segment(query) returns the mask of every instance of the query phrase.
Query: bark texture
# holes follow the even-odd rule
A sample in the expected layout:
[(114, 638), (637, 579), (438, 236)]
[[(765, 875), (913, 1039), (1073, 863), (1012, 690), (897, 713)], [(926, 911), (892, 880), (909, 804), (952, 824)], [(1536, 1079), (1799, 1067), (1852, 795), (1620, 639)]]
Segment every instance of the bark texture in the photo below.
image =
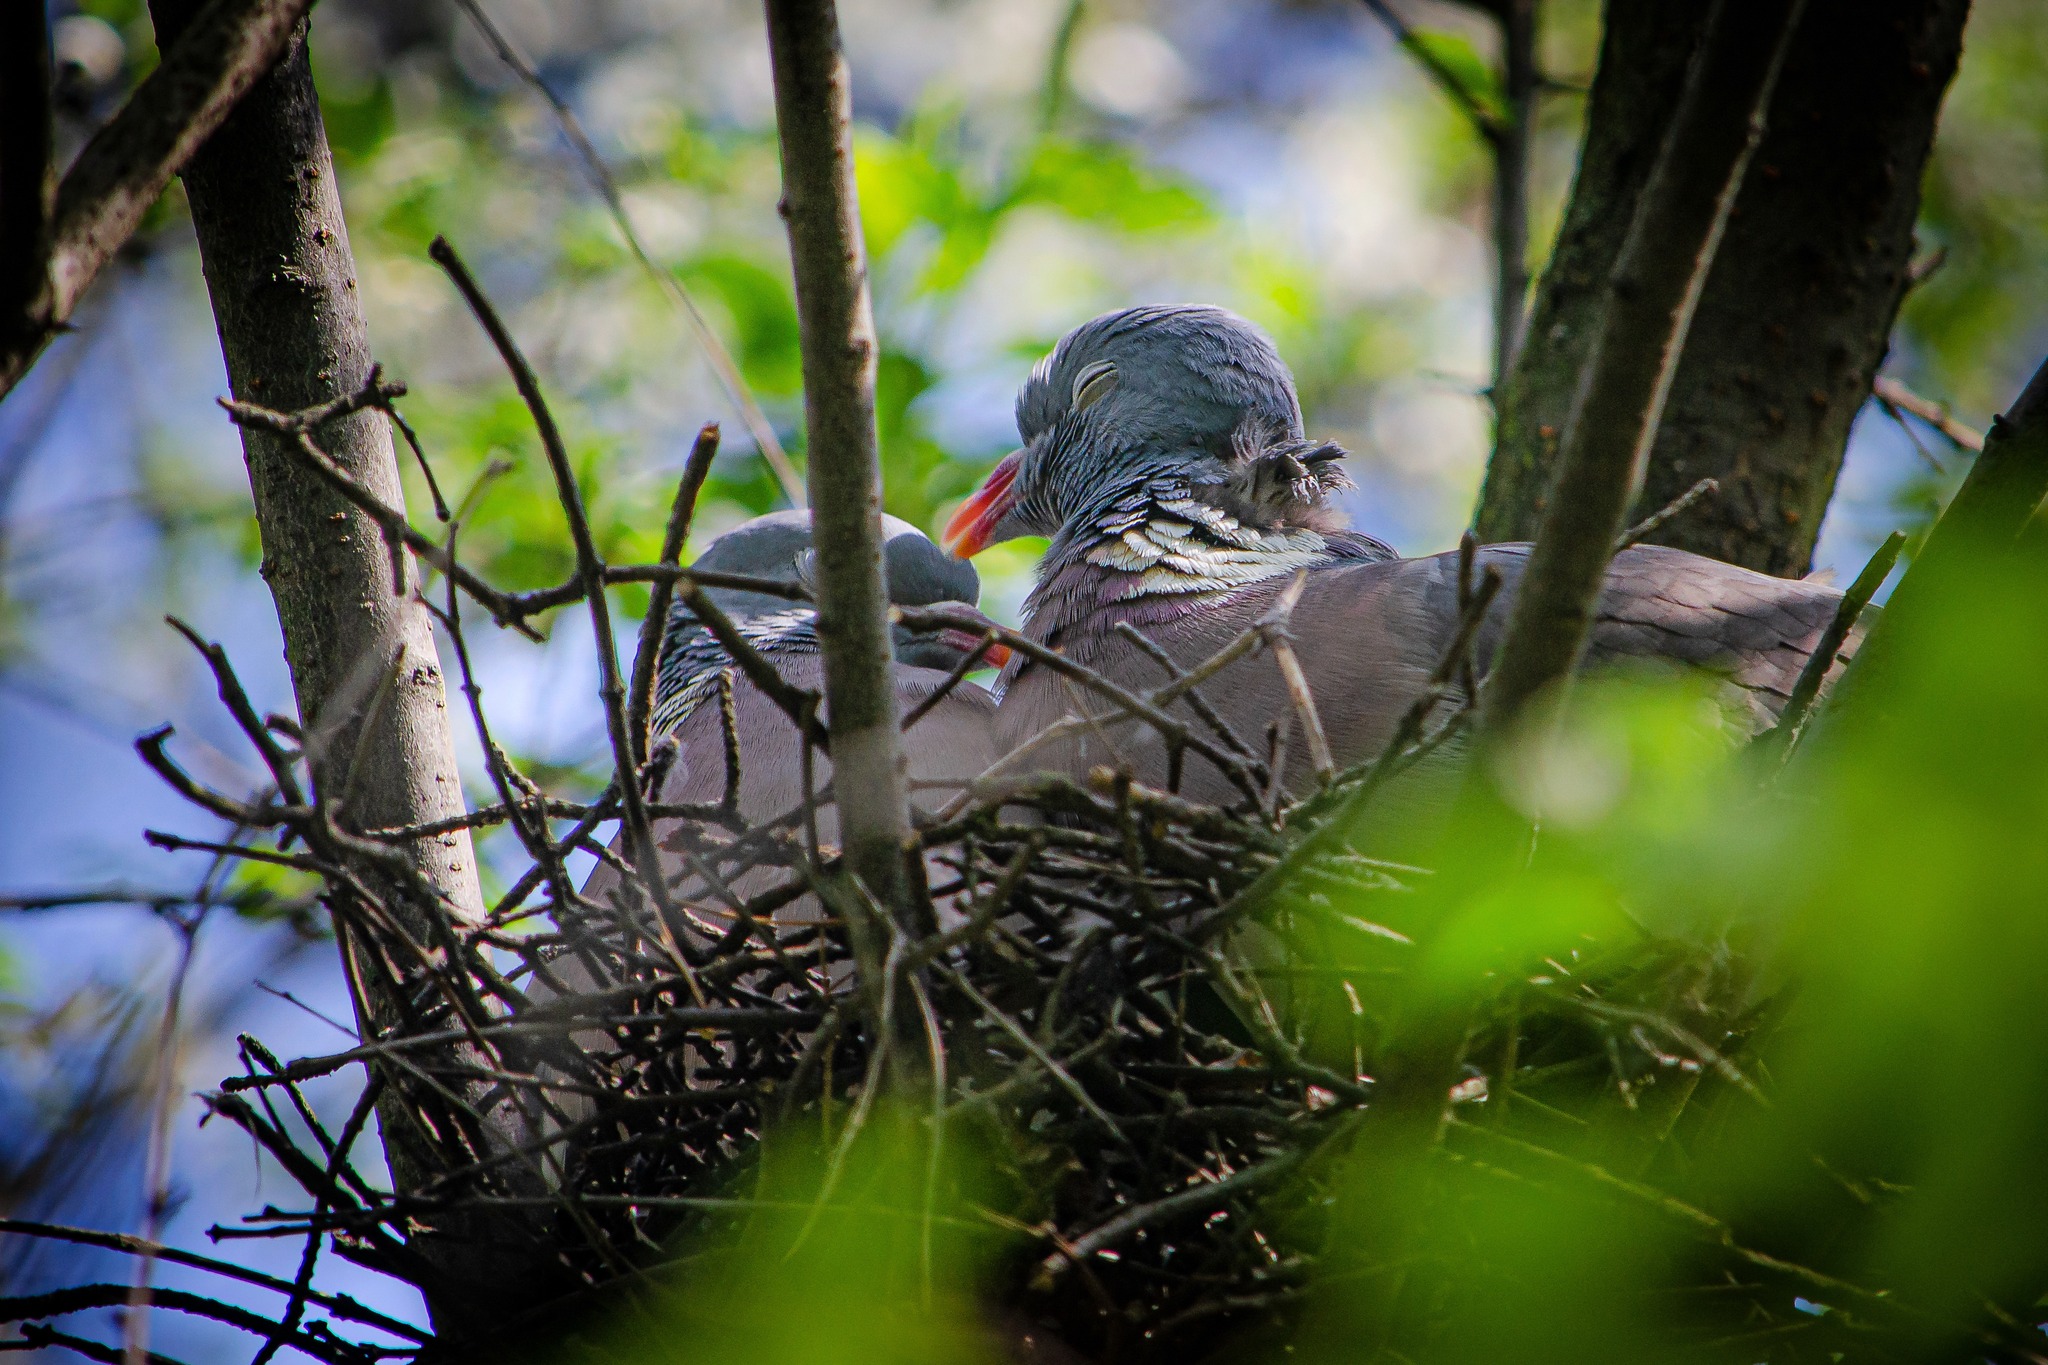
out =
[(882, 495), (875, 407), (877, 352), (852, 164), (850, 83), (832, 0), (765, 0), (783, 170), (783, 211), (790, 239), (800, 331), (808, 438), (808, 482), (817, 560), (817, 600), (836, 791), (847, 861), (878, 902), (898, 915), (912, 908), (906, 784), (892, 677), (887, 595), (882, 577)]
[[(23, 189), (39, 171), (32, 163), (39, 119), (45, 164), (49, 126), (47, 59), (39, 73), (25, 66), (34, 4), (13, 4), (0, 36), (8, 68), (0, 80), (0, 205), (5, 279), (0, 279), (0, 395), (16, 383), (51, 336), (63, 327), (94, 280), (180, 169), (291, 42), (313, 0), (223, 0), (179, 6), (190, 21), (179, 26), (175, 42), (163, 34), (163, 60), (110, 121), (95, 134), (64, 175), (34, 238), (37, 254), (23, 257), (17, 238), (26, 234), (14, 183), (19, 166)], [(39, 110), (21, 107), (38, 96), (34, 80), (42, 80)]]
[[(409, 556), (393, 557), (374, 522), (325, 486), (275, 432), (241, 428), (263, 551), (262, 571), (276, 602), (317, 792), (340, 803), (342, 823), (359, 828), (399, 826), (460, 815), (464, 809), (431, 620), (412, 596), (417, 577)], [(286, 411), (359, 391), (372, 364), (353, 263), (301, 27), (282, 57), (185, 167), (184, 176), (231, 387), (237, 398)], [(436, 1226), (412, 1244), (449, 1277), (450, 1291), (428, 1297), (438, 1330), (464, 1336), (513, 1306), (531, 1304), (518, 1273), (534, 1244), (468, 1218)], [(381, 414), (365, 410), (321, 428), (320, 443), (358, 482), (390, 506), (404, 505), (389, 427)], [(457, 921), (479, 917), (482, 904), (469, 837), (461, 832), (411, 843), (412, 863)], [(411, 1185), (433, 1171), (440, 1160), (403, 1102), (378, 1106), (387, 1155), (398, 1182)], [(192, 14), (186, 0), (152, 0), (160, 42), (175, 38)], [(425, 916), (395, 894), (386, 901), (416, 940), (437, 943)], [(374, 998), (359, 1004), (359, 1025), (371, 1031), (392, 1022), (397, 1002)], [(371, 991), (384, 974), (366, 969), (356, 976)]]
[[(326, 488), (277, 433), (241, 429), (263, 549), (262, 572), (275, 597), (302, 721), (309, 730), (316, 786), (331, 798), (340, 792), (348, 821), (365, 829), (441, 819), (464, 811), (429, 615), (411, 597), (415, 576), (409, 556), (399, 560), (406, 582), (394, 580), (394, 562), (375, 523)], [(183, 172), (233, 395), (280, 411), (312, 406), (359, 390), (372, 362), (341, 206), (301, 31), (275, 70), (258, 84)], [(356, 480), (389, 505), (403, 506), (403, 490), (386, 419), (364, 410), (322, 428), (321, 444)], [(481, 897), (466, 833), (414, 844), (419, 869), (465, 917), (481, 913)], [(189, 8), (178, 0), (155, 0), (159, 31), (178, 32)]]
[[(1768, 115), (1769, 128), (1707, 282), (1634, 513), (1649, 515), (1710, 475), (1722, 489), (1666, 524), (1650, 539), (1783, 576), (1806, 572), (1854, 418), (1868, 394), (1903, 296), (1924, 169), (1941, 102), (1959, 58), (1968, 0), (1811, 0)], [(1499, 405), (1501, 431), (1474, 525), (1482, 542), (1531, 538), (1555, 477), (1557, 444), (1599, 319), (1602, 294), (1705, 25), (1707, 5), (1659, 0), (1608, 0), (1600, 67), (1588, 113), (1588, 131), (1565, 222), (1537, 293), (1524, 345)]]
[(1704, 288), (1762, 135), (1761, 122), (1805, 0), (1720, 0), (1706, 30), (1609, 276), (1603, 284), (1596, 325), (1560, 442), (1555, 495), (1541, 517), (1526, 576), (1483, 700), (1483, 722), (1496, 732), (1545, 688), (1571, 674), (1585, 646), (1605, 571), (1644, 472)]

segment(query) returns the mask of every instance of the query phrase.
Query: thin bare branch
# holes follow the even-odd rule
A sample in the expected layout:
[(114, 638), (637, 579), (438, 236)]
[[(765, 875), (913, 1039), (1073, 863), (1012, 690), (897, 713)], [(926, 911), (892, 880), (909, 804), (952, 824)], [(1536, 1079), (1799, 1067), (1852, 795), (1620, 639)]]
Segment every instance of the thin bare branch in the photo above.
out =
[(1983, 433), (1954, 417), (1948, 404), (1926, 398), (1915, 392), (1901, 381), (1889, 376), (1879, 376), (1873, 382), (1873, 395), (1884, 405), (1912, 415), (1927, 423), (1958, 449), (1980, 454), (1984, 449), (1985, 437)]
[(1046, 1258), (1039, 1267), (1038, 1282), (1041, 1287), (1067, 1268), (1139, 1231), (1218, 1206), (1268, 1184), (1292, 1171), (1301, 1162), (1299, 1154), (1283, 1154), (1219, 1180), (1195, 1185), (1181, 1193), (1124, 1211)]
[[(1273, 653), (1308, 745), (1311, 763), (1319, 784), (1327, 785), (1335, 775), (1335, 764), (1308, 680), (1293, 650), (1289, 628), (1293, 611), (1306, 585), (1307, 571), (1299, 571), (1292, 582), (1278, 594), (1272, 607), (1257, 624), (1266, 647)], [(1283, 787), (1284, 763), (1276, 759), (1273, 764), (1272, 784), (1275, 794)]]
[(1662, 527), (1704, 498), (1719, 491), (1719, 481), (1710, 477), (1698, 481), (1676, 499), (1629, 528), (1618, 537), (1613, 548), (1613, 553), (1617, 554), (1648, 539)]
[[(633, 742), (636, 774), (646, 763), (649, 742), (648, 726), (660, 656), (666, 639), (674, 588), (673, 579), (657, 581), (650, 592), (648, 609), (641, 628), (634, 663), (627, 710), (627, 730)], [(696, 504), (719, 448), (720, 430), (714, 422), (702, 426), (688, 457), (673, 500), (658, 561), (664, 567), (677, 567), (689, 532)]]
[(305, 805), (306, 799), (295, 775), (292, 758), (276, 742), (270, 729), (257, 714), (228, 661), (225, 651), (219, 644), (206, 641), (191, 627), (174, 616), (166, 616), (166, 621), (190, 642), (206, 661), (215, 678), (219, 697), (259, 752), (282, 799), (292, 805)]
[(547, 103), (561, 130), (636, 261), (681, 312), (705, 352), (720, 383), (793, 508), (805, 505), (805, 485), (725, 345), (682, 280), (653, 260), (631, 220), (613, 177), (574, 113), (475, 0), (457, 0), (499, 59)]
[[(168, 1246), (150, 1243), (133, 1235), (100, 1231), (19, 1219), (0, 1219), (0, 1233), (39, 1238), (115, 1251), (136, 1256), (149, 1255), (162, 1262), (185, 1266), (286, 1295), (296, 1292), (295, 1284), (231, 1262)], [(431, 1340), (431, 1333), (367, 1308), (352, 1298), (308, 1289), (305, 1298), (334, 1315), (406, 1339), (421, 1342)]]
[(493, 306), (446, 239), (436, 237), (428, 253), (447, 272), (498, 350), (532, 416), (556, 484), (557, 499), (565, 515), (576, 553), (586, 605), (589, 609), (599, 666), (600, 696), (615, 764), (629, 842), (635, 865), (659, 906), (668, 908), (665, 884), (637, 776), (639, 746), (634, 743), (627, 720), (625, 688), (620, 673), (602, 562), (598, 553), (570, 457), (532, 369)]
[(1016, 766), (1028, 753), (1075, 732), (1105, 723), (1140, 721), (1154, 728), (1169, 745), (1192, 749), (1210, 762), (1254, 802), (1259, 794), (1247, 760), (1208, 741), (1164, 710), (1222, 669), (1262, 646), (1262, 625), (1256, 622), (1208, 660), (1146, 696), (1139, 695), (1017, 631), (961, 616), (940, 604), (930, 607), (892, 607), (891, 616), (919, 630), (945, 626), (992, 633), (1007, 647), (1109, 701), (1119, 712), (1114, 717), (1076, 716), (1059, 720), (1001, 758), (979, 780), (989, 779)]
[[(534, 609), (524, 608), (513, 595), (500, 592), (463, 567), (449, 560), (436, 541), (412, 527), (402, 511), (385, 503), (341, 467), (313, 437), (312, 428), (332, 413), (313, 416), (278, 412), (241, 400), (221, 399), (221, 405), (239, 425), (270, 430), (287, 436), (310, 470), (375, 522), (387, 541), (401, 544), (435, 569), (451, 577), (500, 622), (537, 641), (542, 636), (524, 620)], [(374, 405), (353, 396), (339, 402), (355, 405), (337, 408), (337, 413)]]

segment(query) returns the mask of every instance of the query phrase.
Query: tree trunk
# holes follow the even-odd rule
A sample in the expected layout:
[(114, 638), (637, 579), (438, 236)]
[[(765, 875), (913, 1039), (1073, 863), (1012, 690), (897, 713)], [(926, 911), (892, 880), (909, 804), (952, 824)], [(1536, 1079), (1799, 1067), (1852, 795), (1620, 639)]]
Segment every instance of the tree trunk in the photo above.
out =
[(1500, 734), (1539, 693), (1572, 674), (1584, 649), (1596, 601), (1633, 492), (1640, 486), (1701, 300), (1760, 144), (1762, 120), (1803, 8), (1803, 0), (1720, 0), (1706, 29), (1609, 276), (1603, 281), (1597, 324), (1558, 447), (1556, 497), (1543, 513), (1528, 568), (1481, 704), (1486, 731)]
[[(1716, 260), (1682, 358), (1634, 513), (1639, 518), (1665, 506), (1702, 478), (1715, 477), (1721, 488), (1666, 524), (1649, 539), (1784, 576), (1806, 572), (1856, 414), (1868, 394), (1904, 292), (1924, 168), (1942, 98), (1959, 58), (1967, 0), (1812, 0), (1767, 117), (1769, 129)], [(1532, 538), (1555, 474), (1557, 444), (1629, 221), (1704, 25), (1707, 6), (1660, 0), (1611, 0), (1578, 174), (1560, 237), (1540, 284), (1524, 347), (1500, 402), (1500, 435), (1474, 523), (1484, 542)]]
[[(323, 486), (281, 435), (241, 429), (263, 548), (262, 570), (275, 598), (302, 720), (323, 735), (313, 766), (315, 781), (332, 800), (345, 782), (348, 820), (365, 829), (441, 819), (464, 811), (430, 617), (411, 597), (415, 583), (394, 584), (392, 559), (376, 524)], [(232, 390), (241, 399), (286, 412), (354, 393), (366, 382), (371, 360), (345, 224), (301, 35), (280, 65), (258, 85), (183, 172)], [(365, 410), (322, 428), (322, 445), (353, 477), (389, 505), (402, 506), (404, 495), (386, 418)], [(414, 844), (419, 871), (467, 916), (481, 914), (481, 895), (466, 833)], [(174, 32), (185, 16), (182, 0), (155, 0), (160, 26)]]
[(900, 916), (912, 910), (906, 780), (893, 683), (888, 603), (882, 575), (881, 484), (875, 409), (877, 353), (853, 173), (850, 87), (832, 0), (765, 0), (783, 170), (782, 210), (789, 231), (800, 331), (809, 453), (808, 478), (817, 560), (818, 626), (823, 653), (835, 789), (848, 865), (885, 909)]
[[(464, 809), (431, 620), (413, 596), (417, 576), (408, 555), (395, 562), (374, 522), (325, 487), (278, 434), (244, 426), (242, 436), (263, 550), (262, 572), (275, 598), (317, 793), (340, 806), (339, 819), (352, 828), (401, 826), (459, 815)], [(301, 28), (288, 50), (186, 167), (184, 177), (232, 390), (237, 398), (281, 410), (302, 408), (357, 392), (368, 378), (371, 358), (349, 243)], [(438, 1227), (415, 1244), (461, 1288), (429, 1297), (437, 1328), (467, 1331), (522, 1300), (514, 1267), (531, 1244), (471, 1223)], [(320, 429), (321, 444), (355, 479), (389, 505), (403, 506), (403, 491), (386, 418), (364, 410)], [(461, 832), (409, 844), (411, 863), (456, 920), (476, 919), (483, 910), (470, 838)], [(418, 1127), (394, 1082), (378, 1111), (389, 1164), (401, 1189), (447, 1163)], [(198, 7), (190, 0), (152, 0), (160, 47), (174, 39)], [(438, 942), (415, 896), (394, 893), (386, 902), (415, 940)], [(377, 992), (387, 977), (345, 931), (341, 939), (364, 992)], [(374, 995), (357, 1006), (366, 1036), (395, 1022), (400, 1002)]]

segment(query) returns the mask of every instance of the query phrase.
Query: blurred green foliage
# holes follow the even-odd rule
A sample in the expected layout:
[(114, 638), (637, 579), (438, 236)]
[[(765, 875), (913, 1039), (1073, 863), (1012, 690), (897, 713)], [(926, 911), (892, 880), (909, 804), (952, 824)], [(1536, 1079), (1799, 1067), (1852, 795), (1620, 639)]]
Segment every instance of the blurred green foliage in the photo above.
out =
[(986, 1196), (987, 1173), (956, 1136), (942, 1152), (930, 1150), (930, 1125), (882, 1105), (846, 1144), (823, 1150), (814, 1133), (787, 1128), (770, 1139), (748, 1194), (753, 1211), (722, 1234), (700, 1238), (665, 1272), (674, 1287), (649, 1303), (597, 1315), (581, 1343), (571, 1343), (557, 1359), (631, 1360), (649, 1365), (721, 1362), (725, 1365), (859, 1365), (886, 1360), (911, 1365), (974, 1365), (1006, 1359), (984, 1313), (983, 1293), (994, 1254), (1019, 1237), (974, 1211)]
[(1371, 1114), (1316, 1184), (1325, 1278), (1291, 1359), (1360, 1360), (1382, 1341), (1414, 1361), (2032, 1359), (2048, 1276), (2048, 1162), (2037, 1139), (2047, 1121), (2048, 1032), (2039, 1023), (2039, 986), (2048, 967), (2048, 617), (2048, 558), (2038, 545), (2017, 554), (1981, 553), (1932, 609), (1900, 623), (1897, 670), (1829, 716), (1782, 774), (1738, 745), (1699, 686), (1614, 682), (1579, 689), (1559, 733), (1511, 751), (1494, 768), (1493, 798), (1464, 808), (1417, 889), (1314, 911), (1305, 950), (1355, 984), (1354, 1003), (1332, 997), (1309, 1036), (1332, 1065), (1356, 1047), (1399, 1107), (1404, 1069), (1448, 1038), (1469, 1080), (1440, 1144), (1401, 1145), (1397, 1126)]
[(1489, 117), (1503, 119), (1507, 117), (1507, 100), (1494, 62), (1480, 52), (1474, 42), (1464, 34), (1429, 30), (1415, 30), (1412, 38), (1423, 56), (1443, 69), (1479, 106)]
[(1921, 234), (1927, 250), (1945, 250), (1943, 264), (1910, 295), (1901, 321), (1904, 369), (1929, 391), (1978, 416), (1996, 409), (2043, 348), (2040, 301), (2048, 292), (2048, 92), (2048, 8), (2022, 0), (1988, 0), (1973, 6), (1963, 62), (1946, 103), (1923, 203)]

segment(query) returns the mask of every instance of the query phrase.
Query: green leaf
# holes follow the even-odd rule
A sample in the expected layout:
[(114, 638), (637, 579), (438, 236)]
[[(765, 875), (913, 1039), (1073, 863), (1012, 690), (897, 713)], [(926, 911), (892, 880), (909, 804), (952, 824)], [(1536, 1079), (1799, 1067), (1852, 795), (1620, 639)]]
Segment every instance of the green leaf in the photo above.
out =
[(1134, 233), (1200, 226), (1213, 221), (1214, 211), (1201, 193), (1188, 184), (1140, 166), (1125, 149), (1102, 144), (1048, 143), (1039, 150), (1011, 198), (1014, 203), (1036, 203), (1055, 207), (1082, 221), (1103, 223)]
[(763, 392), (792, 395), (801, 389), (801, 362), (793, 291), (787, 276), (766, 269), (755, 261), (736, 254), (717, 254), (696, 258), (683, 273), (693, 290), (707, 292), (725, 307), (732, 325), (720, 328), (750, 383)]
[[(1489, 119), (1504, 120), (1507, 116), (1507, 103), (1492, 64), (1479, 53), (1470, 40), (1461, 35), (1435, 30), (1411, 30), (1414, 41), (1433, 61), (1453, 78), (1480, 106)], [(1435, 72), (1425, 72), (1431, 80), (1439, 79)]]

